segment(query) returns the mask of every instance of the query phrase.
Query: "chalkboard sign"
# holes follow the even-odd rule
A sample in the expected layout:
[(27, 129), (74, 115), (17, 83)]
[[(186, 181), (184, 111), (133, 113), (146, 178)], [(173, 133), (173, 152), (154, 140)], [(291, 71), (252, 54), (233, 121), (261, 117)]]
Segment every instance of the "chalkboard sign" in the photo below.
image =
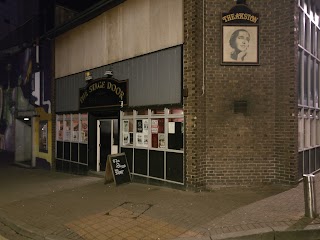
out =
[(106, 170), (105, 175), (105, 183), (112, 182), (110, 181), (114, 180), (115, 184), (118, 185), (129, 182), (131, 182), (131, 176), (129, 171), (128, 164), (125, 153), (122, 153), (118, 154), (108, 155)]

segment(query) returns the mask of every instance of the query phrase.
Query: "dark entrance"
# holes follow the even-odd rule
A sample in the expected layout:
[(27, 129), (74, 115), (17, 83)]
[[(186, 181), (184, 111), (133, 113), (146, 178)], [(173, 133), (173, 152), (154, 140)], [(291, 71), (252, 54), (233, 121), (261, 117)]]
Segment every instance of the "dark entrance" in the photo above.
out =
[(97, 112), (93, 113), (89, 113), (89, 169), (96, 171), (105, 171), (107, 156), (110, 154), (114, 154), (118, 153), (119, 145), (119, 128), (118, 111), (116, 114), (113, 112)]

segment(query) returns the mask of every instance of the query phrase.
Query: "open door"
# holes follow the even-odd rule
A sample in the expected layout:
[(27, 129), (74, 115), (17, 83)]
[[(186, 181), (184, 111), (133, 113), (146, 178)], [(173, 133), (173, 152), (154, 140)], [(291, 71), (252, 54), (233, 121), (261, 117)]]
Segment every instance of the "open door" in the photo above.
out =
[(119, 146), (118, 125), (118, 119), (107, 119), (105, 120), (97, 120), (97, 171), (105, 171), (107, 156), (110, 154), (117, 154), (118, 152)]

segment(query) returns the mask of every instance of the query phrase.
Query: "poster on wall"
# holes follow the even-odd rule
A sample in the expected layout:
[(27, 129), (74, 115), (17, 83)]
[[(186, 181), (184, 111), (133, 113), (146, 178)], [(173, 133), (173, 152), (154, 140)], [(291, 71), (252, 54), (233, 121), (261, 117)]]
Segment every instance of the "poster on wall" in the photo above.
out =
[(158, 120), (153, 119), (152, 121), (151, 119), (151, 132), (154, 133), (158, 133)]
[(123, 131), (124, 133), (128, 133), (129, 131), (129, 120), (123, 120)]
[(144, 147), (148, 147), (148, 136), (149, 135), (145, 134), (143, 140), (143, 145)]
[(123, 132), (123, 145), (129, 145), (130, 143), (130, 137), (128, 132)]
[(159, 133), (158, 136), (158, 147), (161, 148), (165, 148), (165, 134), (161, 133)]
[(81, 129), (80, 138), (80, 142), (85, 143), (89, 142), (88, 141), (88, 115), (86, 114), (81, 114), (81, 126), (80, 124)]
[(88, 131), (87, 127), (88, 125), (86, 120), (82, 120), (82, 130), (81, 135), (82, 139), (81, 139), (83, 143), (87, 143), (88, 139)]
[(71, 121), (69, 120), (65, 120), (64, 123), (64, 141), (70, 141), (71, 139)]
[(141, 133), (137, 133), (136, 136), (136, 146), (141, 147), (143, 147), (144, 146), (143, 141), (143, 134)]
[(79, 139), (79, 122), (78, 115), (74, 114), (76, 115), (73, 115), (72, 126), (72, 141), (77, 142)]
[(143, 132), (144, 134), (148, 134), (148, 119), (144, 119), (142, 120), (143, 122)]
[(168, 122), (168, 133), (170, 134), (174, 134), (175, 132), (175, 122)]
[(63, 141), (63, 122), (64, 121), (61, 120), (57, 121), (57, 132), (58, 130), (57, 135), (57, 140), (59, 141)]
[(143, 131), (143, 124), (142, 120), (137, 120), (137, 131), (138, 133), (142, 133)]

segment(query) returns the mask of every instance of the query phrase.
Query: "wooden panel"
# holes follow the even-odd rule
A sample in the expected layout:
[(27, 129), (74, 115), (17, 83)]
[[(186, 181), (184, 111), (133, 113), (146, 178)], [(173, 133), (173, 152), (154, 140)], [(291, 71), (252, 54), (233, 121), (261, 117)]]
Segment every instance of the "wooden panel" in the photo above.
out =
[(83, 41), (84, 53), (84, 60), (83, 58), (84, 63), (82, 71), (93, 68), (97, 66), (102, 66), (105, 61), (105, 56), (109, 55), (106, 51), (106, 44), (105, 40), (106, 30), (104, 16), (102, 15), (90, 21), (86, 24), (84, 24), (84, 31), (82, 32), (83, 36), (82, 37)]
[(109, 11), (108, 11), (82, 25), (75, 28), (57, 38), (56, 41), (55, 57), (56, 61), (56, 70), (55, 74), (56, 78), (65, 76), (130, 58), (166, 48), (178, 45), (183, 43), (183, 0), (163, 0), (159, 1), (149, 0), (129, 0)]
[(118, 8), (109, 13), (104, 15), (104, 23), (105, 35), (105, 39), (103, 39), (103, 43), (105, 46), (104, 52), (108, 53), (104, 55), (103, 63), (104, 62), (110, 62), (117, 61), (121, 56), (122, 37), (121, 24), (121, 13), (122, 8)]
[(153, 3), (150, 7), (150, 14), (153, 18), (150, 18), (150, 32), (149, 37), (151, 44), (152, 42), (152, 47), (159, 46), (166, 43), (167, 42), (169, 42), (169, 16), (168, 5), (168, 1), (153, 1)]
[(147, 52), (149, 48), (149, 43), (148, 39), (149, 33), (149, 0), (132, 0), (127, 2), (126, 6), (123, 10), (123, 18), (122, 29), (123, 33), (122, 56), (137, 56)]

